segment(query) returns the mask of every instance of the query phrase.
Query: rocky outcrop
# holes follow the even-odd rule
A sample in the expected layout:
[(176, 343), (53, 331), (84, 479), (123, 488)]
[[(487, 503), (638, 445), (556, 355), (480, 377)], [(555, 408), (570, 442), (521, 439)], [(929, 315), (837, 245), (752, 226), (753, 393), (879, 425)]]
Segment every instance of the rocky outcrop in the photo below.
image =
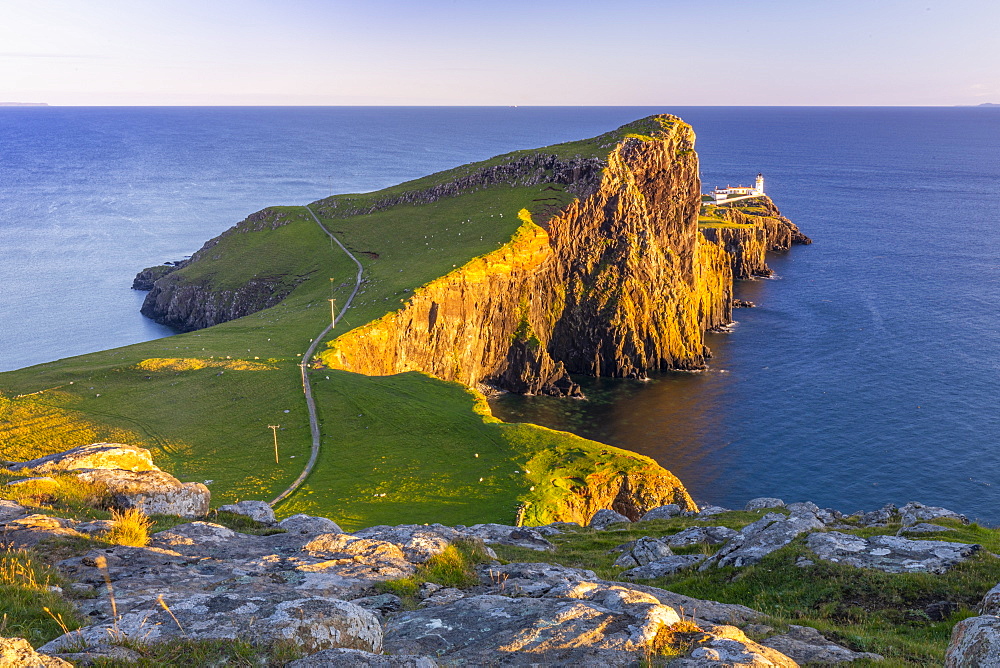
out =
[(321, 357), (325, 365), (372, 375), (418, 370), (474, 386), (480, 383), (523, 393), (572, 394), (575, 390), (568, 374), (641, 378), (654, 369), (701, 369), (706, 360), (703, 331), (731, 320), (731, 272), (727, 256), (716, 245), (701, 243), (697, 227), (700, 184), (691, 128), (672, 116), (655, 117), (660, 130), (647, 137), (628, 136), (611, 148), (597, 185), (538, 226), (522, 211), (523, 225), (510, 243), (416, 290), (402, 309), (339, 337)]
[(132, 445), (116, 443), (96, 443), (76, 447), (66, 451), (23, 462), (13, 463), (7, 466), (8, 470), (19, 473), (47, 474), (87, 469), (107, 469), (131, 471), (147, 471), (160, 470), (153, 464), (151, 454), (147, 449)]
[(787, 633), (776, 635), (765, 640), (760, 644), (778, 651), (800, 664), (819, 665), (829, 665), (851, 662), (864, 659), (878, 661), (884, 659), (881, 655), (865, 652), (856, 652), (826, 639), (819, 631), (813, 628), (795, 625), (790, 625)]
[(141, 291), (148, 291), (152, 289), (156, 281), (170, 273), (187, 265), (188, 261), (175, 264), (154, 266), (138, 272), (133, 281), (131, 289)]
[(814, 533), (807, 538), (807, 546), (823, 560), (893, 573), (920, 572), (943, 573), (952, 567), (966, 560), (982, 549), (981, 545), (929, 540), (913, 540), (895, 536), (874, 536), (869, 539), (833, 531), (826, 533)]
[(97, 443), (78, 447), (32, 460), (8, 465), (8, 470), (17, 473), (57, 473), (70, 474), (106, 497), (105, 504), (109, 507), (140, 510), (146, 514), (163, 514), (187, 517), (199, 517), (208, 513), (211, 494), (207, 487), (200, 483), (183, 483), (154, 465), (149, 451), (141, 447), (115, 443)]
[(133, 285), (137, 289), (149, 289), (141, 308), (143, 315), (159, 323), (184, 332), (205, 328), (254, 313), (278, 304), (306, 277), (284, 275), (256, 276), (232, 285), (224, 276), (219, 276), (211, 265), (223, 256), (217, 247), (221, 244), (228, 245), (242, 235), (276, 230), (288, 224), (290, 220), (286, 212), (268, 208), (253, 214), (240, 223), (207, 242), (190, 258), (165, 271), (158, 267), (145, 269), (137, 275)]
[(769, 197), (762, 196), (744, 202), (743, 206), (738, 207), (724, 206), (711, 208), (711, 214), (725, 223), (721, 225), (702, 225), (701, 230), (707, 242), (714, 244), (723, 249), (730, 260), (734, 280), (771, 276), (772, 272), (766, 263), (766, 252), (787, 252), (793, 244), (810, 244), (811, 240), (799, 231), (793, 223), (782, 215)]

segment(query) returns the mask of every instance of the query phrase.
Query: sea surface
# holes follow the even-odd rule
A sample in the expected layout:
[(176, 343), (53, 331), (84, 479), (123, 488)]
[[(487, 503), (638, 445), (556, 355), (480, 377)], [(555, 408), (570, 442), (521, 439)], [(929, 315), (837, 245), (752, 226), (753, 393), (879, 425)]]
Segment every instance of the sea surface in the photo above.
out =
[(499, 418), (529, 420), (648, 454), (676, 473), (700, 501), (738, 508), (755, 495), (811, 501), (847, 512), (914, 500), (952, 508), (994, 526), (1000, 519), (1000, 110), (983, 108), (0, 108), (0, 371), (170, 335), (137, 313), (143, 294), (128, 289), (137, 270), (190, 255), (211, 237), (266, 205), (308, 203), (334, 192), (364, 192), (506, 151), (592, 136), (652, 112), (674, 112), (695, 126), (705, 187), (749, 182), (761, 171), (773, 201), (816, 242), (770, 258), (775, 278), (741, 283), (736, 293), (759, 307), (735, 311), (738, 323), (729, 334), (709, 335), (714, 357), (706, 373), (662, 373), (649, 381), (585, 380), (589, 401), (505, 396), (491, 402)]

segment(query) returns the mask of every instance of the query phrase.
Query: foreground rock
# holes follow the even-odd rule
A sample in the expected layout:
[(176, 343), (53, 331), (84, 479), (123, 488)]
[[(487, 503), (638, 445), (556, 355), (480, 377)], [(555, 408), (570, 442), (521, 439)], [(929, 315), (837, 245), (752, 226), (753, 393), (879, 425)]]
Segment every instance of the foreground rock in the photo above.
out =
[(765, 640), (760, 644), (776, 650), (800, 663), (827, 665), (852, 662), (860, 659), (879, 660), (884, 658), (880, 655), (872, 653), (856, 652), (826, 639), (819, 631), (814, 628), (794, 625), (790, 625), (787, 633), (770, 637)]
[(159, 470), (153, 463), (149, 450), (132, 445), (113, 443), (96, 443), (76, 447), (66, 451), (49, 455), (29, 461), (12, 464), (7, 469), (16, 472), (30, 472), (38, 474), (49, 474), (84, 469), (113, 469), (131, 471), (144, 471)]
[(286, 641), (310, 653), (339, 646), (379, 653), (382, 643), (382, 628), (377, 618), (371, 612), (345, 601), (327, 598), (301, 598), (223, 593), (183, 594), (168, 592), (154, 595), (150, 592), (143, 596), (132, 598), (130, 608), (113, 620), (85, 627), (47, 643), (39, 651), (51, 653), (70, 650), (81, 645), (99, 645), (110, 637), (142, 643), (156, 643), (178, 638), (201, 639), (226, 639), (249, 638), (265, 642)]
[(769, 513), (757, 521), (745, 527), (715, 554), (701, 566), (701, 570), (714, 566), (722, 567), (729, 566), (742, 567), (758, 563), (767, 555), (787, 545), (798, 536), (808, 532), (824, 529), (825, 525), (819, 518), (813, 504), (798, 504), (791, 515)]
[(285, 664), (284, 668), (435, 668), (440, 665), (430, 657), (409, 655), (384, 655), (350, 649), (340, 649), (324, 650), (301, 659)]
[(148, 515), (156, 514), (175, 515), (183, 517), (201, 517), (208, 513), (211, 495), (207, 487), (200, 483), (182, 483), (170, 474), (159, 470), (134, 472), (122, 470), (94, 469), (77, 473), (75, 477), (86, 482), (100, 484), (106, 487), (111, 496), (111, 506), (123, 509), (137, 509)]
[(953, 629), (949, 646), (946, 652), (945, 661), (945, 668), (985, 668), (993, 666), (1000, 666), (1000, 617), (993, 615), (984, 615), (961, 620)]
[(18, 473), (53, 474), (57, 473), (72, 474), (81, 482), (107, 490), (109, 506), (121, 509), (137, 509), (147, 514), (163, 514), (190, 517), (204, 516), (209, 511), (210, 493), (207, 487), (200, 483), (184, 483), (155, 466), (147, 449), (125, 444), (109, 443), (97, 443), (78, 447), (29, 461), (8, 465), (9, 470)]
[(29, 642), (22, 638), (0, 638), (0, 667), (21, 668), (72, 668), (72, 664), (62, 659), (50, 656), (36, 652)]
[(245, 500), (234, 504), (224, 505), (218, 508), (218, 512), (228, 512), (248, 517), (253, 520), (265, 524), (272, 524), (276, 523), (276, 518), (273, 510), (269, 504), (263, 501), (255, 500)]
[(821, 559), (863, 568), (870, 568), (892, 573), (919, 572), (943, 573), (955, 565), (969, 559), (981, 549), (981, 545), (929, 540), (913, 540), (895, 536), (874, 536), (868, 539), (834, 531), (827, 533), (816, 533), (807, 537), (807, 547)]

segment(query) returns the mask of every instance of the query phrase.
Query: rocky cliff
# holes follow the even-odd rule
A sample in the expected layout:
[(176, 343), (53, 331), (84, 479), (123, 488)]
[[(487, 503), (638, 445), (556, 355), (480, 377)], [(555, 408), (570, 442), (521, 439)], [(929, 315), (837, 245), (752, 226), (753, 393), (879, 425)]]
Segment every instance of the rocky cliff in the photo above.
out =
[(729, 260), (720, 246), (706, 243), (699, 233), (700, 184), (692, 128), (673, 116), (658, 116), (650, 119), (657, 129), (648, 135), (628, 134), (611, 147), (594, 184), (593, 170), (578, 170), (589, 179), (579, 196), (538, 225), (522, 210), (523, 225), (510, 243), (416, 290), (402, 309), (339, 337), (321, 357), (327, 366), (374, 375), (421, 369), (445, 379), (525, 393), (573, 394), (578, 391), (569, 374), (642, 378), (652, 370), (703, 368), (708, 352), (703, 343), (704, 330), (730, 321), (732, 273)]
[(733, 279), (743, 279), (765, 276), (770, 276), (772, 272), (766, 263), (766, 252), (787, 251), (794, 244), (810, 244), (812, 240), (798, 230), (790, 220), (783, 216), (768, 196), (741, 201), (742, 206), (707, 206), (710, 218), (720, 221), (700, 225), (706, 241), (716, 245), (725, 251), (731, 261)]
[(133, 283), (133, 289), (149, 290), (141, 308), (141, 313), (153, 320), (181, 331), (193, 331), (225, 322), (274, 306), (287, 296), (304, 277), (283, 275), (261, 276), (250, 277), (235, 284), (229, 284), (212, 265), (213, 261), (223, 259), (218, 246), (233, 242), (233, 237), (280, 228), (290, 222), (286, 213), (268, 208), (251, 215), (247, 219), (207, 242), (191, 258), (173, 266), (150, 267), (138, 273)]

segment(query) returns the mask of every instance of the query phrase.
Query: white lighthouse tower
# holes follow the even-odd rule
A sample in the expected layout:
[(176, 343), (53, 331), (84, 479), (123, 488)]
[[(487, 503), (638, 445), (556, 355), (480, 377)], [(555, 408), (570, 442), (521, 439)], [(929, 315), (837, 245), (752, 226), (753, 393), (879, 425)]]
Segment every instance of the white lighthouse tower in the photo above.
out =
[(756, 183), (754, 191), (755, 196), (764, 196), (764, 176), (759, 172), (756, 178)]

